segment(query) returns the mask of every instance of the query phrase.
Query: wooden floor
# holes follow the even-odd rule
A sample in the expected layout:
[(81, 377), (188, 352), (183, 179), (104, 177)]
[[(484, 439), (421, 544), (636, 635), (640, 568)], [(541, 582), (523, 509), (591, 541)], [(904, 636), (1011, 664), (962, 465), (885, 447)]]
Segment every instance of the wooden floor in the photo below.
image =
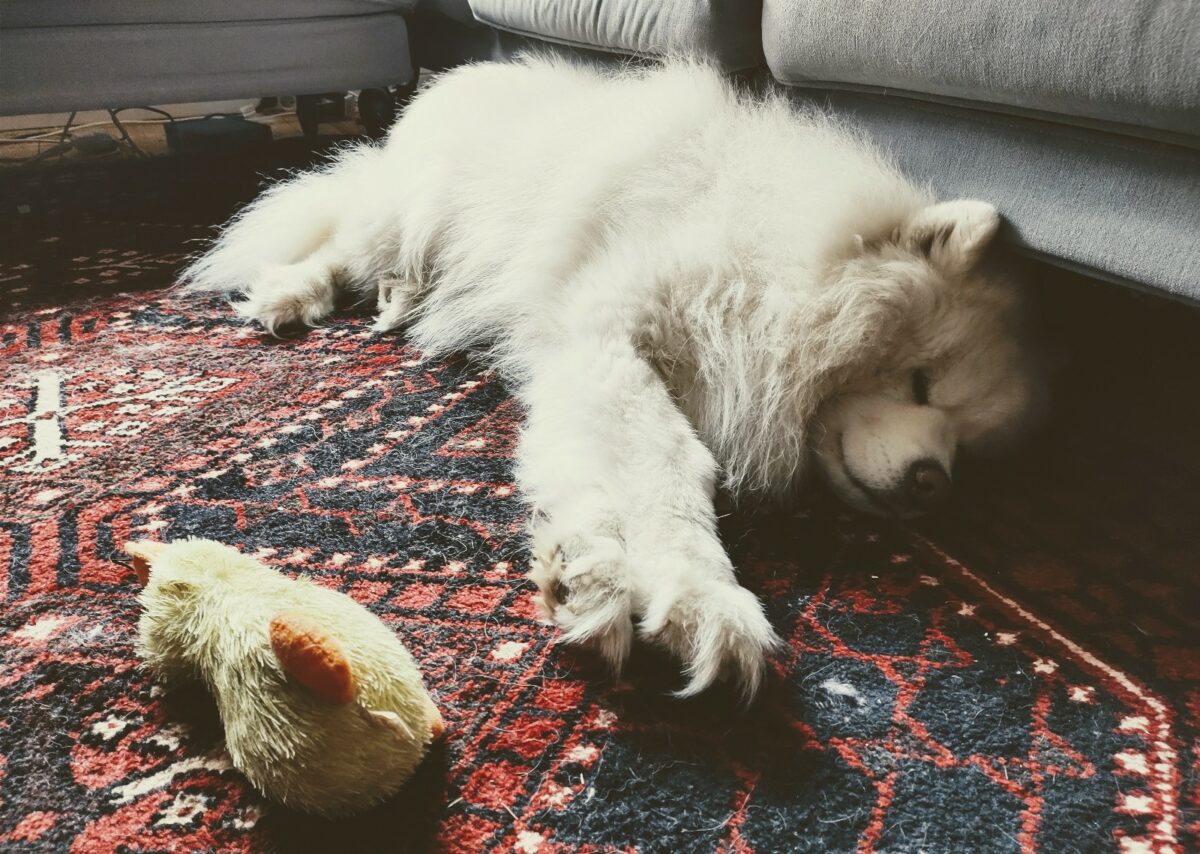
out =
[[(31, 162), (30, 158), (47, 153), (58, 142), (61, 128), (28, 129), (0, 134), (0, 169), (18, 167), (28, 165), (91, 161), (97, 162), (131, 159), (147, 155), (154, 157), (168, 154), (164, 130), (165, 120), (159, 123), (123, 124), (137, 150), (125, 142), (119, 142), (117, 150), (103, 154), (85, 154), (72, 150)], [(270, 117), (263, 121), (271, 128), (275, 140), (301, 136), (302, 132), (295, 114), (290, 112)], [(319, 130), (322, 135), (350, 136), (362, 134), (362, 126), (352, 119), (322, 123)], [(121, 140), (120, 130), (113, 125), (87, 126), (71, 132), (75, 138), (93, 134), (104, 134), (117, 141)], [(40, 138), (11, 143), (4, 140), (22, 140), (33, 136)]]

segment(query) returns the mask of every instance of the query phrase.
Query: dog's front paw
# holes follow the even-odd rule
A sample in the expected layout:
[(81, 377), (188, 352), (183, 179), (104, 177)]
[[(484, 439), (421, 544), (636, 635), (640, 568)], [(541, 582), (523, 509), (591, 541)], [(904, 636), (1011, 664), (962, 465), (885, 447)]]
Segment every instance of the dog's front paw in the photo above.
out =
[(666, 648), (683, 662), (688, 684), (676, 694), (683, 697), (700, 693), (719, 679), (727, 679), (737, 685), (747, 702), (753, 699), (765, 674), (767, 654), (780, 643), (757, 598), (749, 591), (733, 582), (706, 580), (691, 583), (685, 582), (677, 589), (659, 591), (651, 601), (640, 627), (640, 632), (645, 638)]
[(535, 537), (533, 561), (528, 577), (538, 585), (541, 596), (539, 604), (545, 616), (563, 629), (562, 641), (584, 643), (594, 646), (609, 663), (615, 672), (619, 673), (629, 653), (633, 638), (632, 597), (624, 551), (616, 540), (606, 537), (575, 536), (562, 540), (549, 540), (544, 537)]
[(321, 269), (310, 269), (304, 264), (289, 265), (273, 265), (266, 268), (247, 292), (247, 299), (236, 306), (241, 315), (259, 323), (273, 335), (281, 328), (297, 325), (314, 326), (334, 309), (335, 289), (330, 273)]

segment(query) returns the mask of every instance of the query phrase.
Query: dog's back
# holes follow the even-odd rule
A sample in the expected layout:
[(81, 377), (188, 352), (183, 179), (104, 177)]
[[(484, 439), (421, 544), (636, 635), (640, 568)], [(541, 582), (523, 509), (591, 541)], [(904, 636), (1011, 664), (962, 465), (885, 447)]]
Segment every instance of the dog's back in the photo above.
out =
[(850, 248), (851, 235), (878, 231), (927, 201), (860, 140), (814, 113), (799, 113), (783, 100), (738, 94), (716, 71), (693, 62), (608, 74), (561, 60), (531, 59), (511, 64), (467, 66), (441, 76), (411, 104), (382, 147), (362, 146), (345, 151), (328, 167), (281, 184), (250, 207), (186, 274), (193, 287), (252, 292), (246, 310), (268, 324), (315, 321), (332, 307), (332, 296), (310, 282), (294, 299), (261, 305), (253, 299), (254, 284), (274, 266), (300, 263), (330, 242), (339, 242), (337, 279), (370, 295), (382, 279), (403, 283), (403, 311), (391, 311), (395, 321), (415, 321), (410, 334), (430, 353), (458, 349), (513, 334), (527, 340), (554, 334), (556, 325), (537, 322), (563, 299), (567, 285), (605, 253), (622, 252), (621, 264), (645, 267), (641, 283), (649, 287), (665, 268), (722, 270), (739, 265), (787, 278), (790, 289), (810, 287), (822, 267)]

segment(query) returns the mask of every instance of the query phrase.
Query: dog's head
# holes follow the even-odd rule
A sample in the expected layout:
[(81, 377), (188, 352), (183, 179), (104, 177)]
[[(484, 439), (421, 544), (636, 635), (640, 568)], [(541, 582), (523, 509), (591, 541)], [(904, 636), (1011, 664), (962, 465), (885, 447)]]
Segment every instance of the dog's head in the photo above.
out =
[(1013, 282), (982, 268), (981, 261), (1000, 221), (990, 204), (962, 200), (928, 206), (882, 237), (856, 239), (852, 257), (837, 266), (835, 287), (843, 296), (829, 316), (827, 345), (844, 351), (830, 363), (842, 368), (818, 410), (810, 441), (818, 467), (836, 493), (854, 507), (869, 512), (909, 518), (935, 508), (951, 497), (953, 464), (961, 451), (991, 451), (1008, 445), (1032, 423), (1042, 398), (1041, 376), (1025, 340), (1019, 291)]

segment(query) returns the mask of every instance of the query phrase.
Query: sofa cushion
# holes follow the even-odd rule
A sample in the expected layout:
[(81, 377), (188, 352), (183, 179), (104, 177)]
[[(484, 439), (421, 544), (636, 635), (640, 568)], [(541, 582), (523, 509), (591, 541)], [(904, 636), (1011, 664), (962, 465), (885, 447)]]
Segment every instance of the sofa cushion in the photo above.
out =
[(206, 23), (273, 20), (352, 16), (390, 11), (409, 12), (418, 0), (254, 0), (205, 0), (201, 2), (186, 0), (0, 0), (0, 20), (5, 28), (172, 23)]
[(1075, 3), (1049, 3), (1041, 0), (767, 0), (763, 12), (764, 49), (769, 67), (779, 80), (792, 85), (884, 87), (915, 95), (945, 96), (1005, 108), (1037, 111), (1075, 119), (1094, 120), (1200, 137), (1200, 4), (1191, 0), (1085, 0)]
[(669, 53), (687, 54), (709, 59), (728, 71), (752, 68), (762, 63), (760, 28), (761, 3), (756, 0), (588, 0), (548, 2), (544, 0), (470, 0), (477, 19), (499, 29), (573, 46), (629, 54), (659, 56)]

